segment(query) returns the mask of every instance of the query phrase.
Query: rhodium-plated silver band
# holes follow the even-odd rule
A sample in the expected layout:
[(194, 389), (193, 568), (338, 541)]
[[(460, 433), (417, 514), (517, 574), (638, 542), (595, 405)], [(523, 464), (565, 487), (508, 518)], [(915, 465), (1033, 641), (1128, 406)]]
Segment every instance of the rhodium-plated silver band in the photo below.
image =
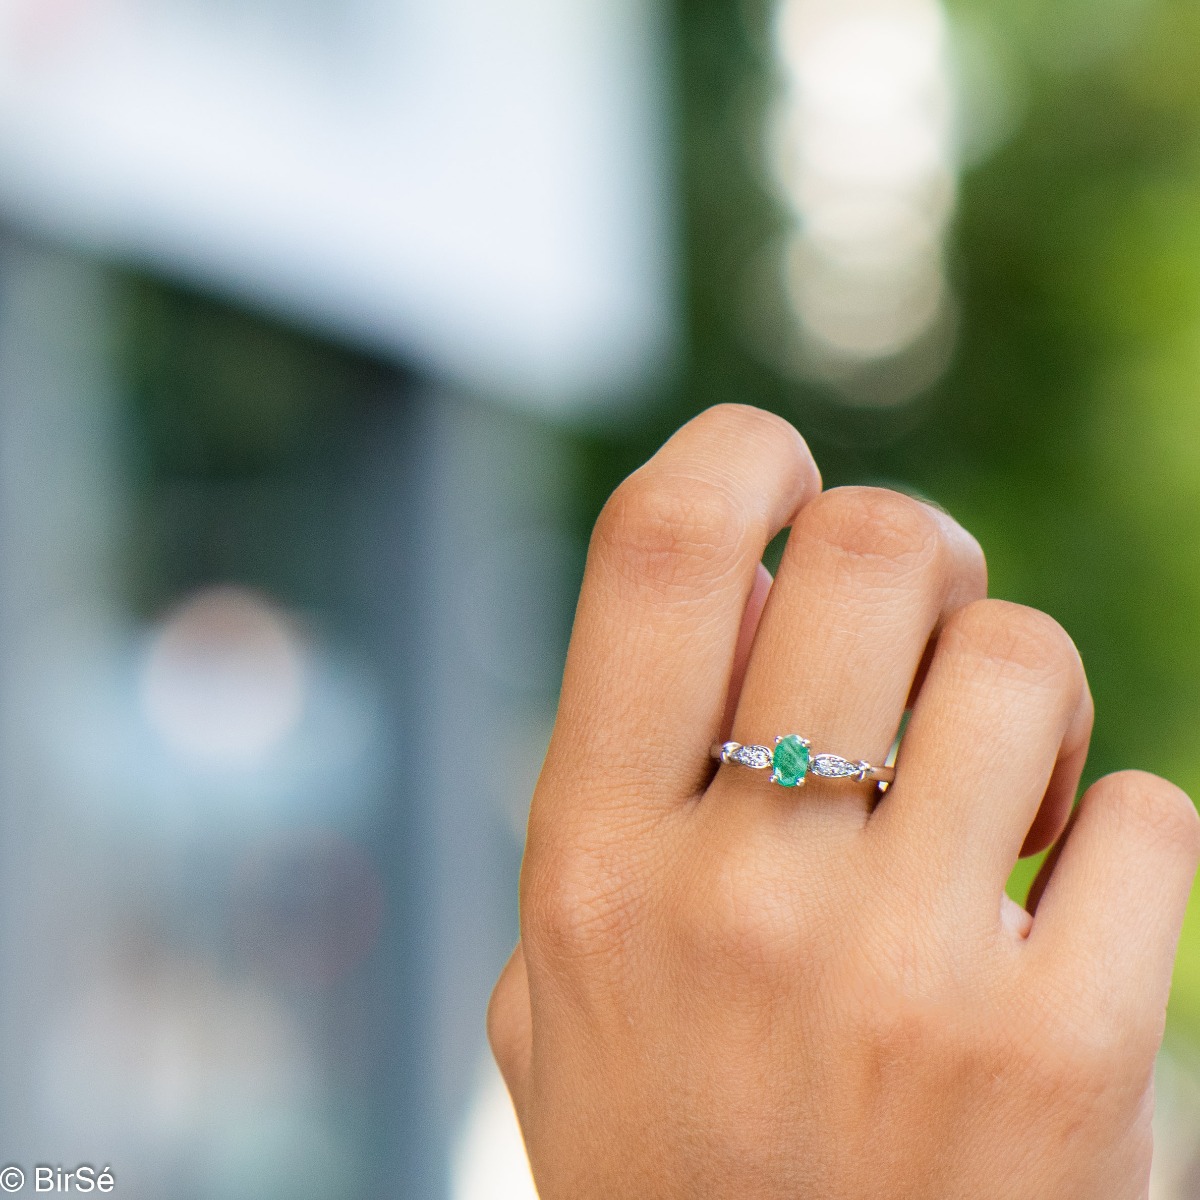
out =
[[(809, 756), (805, 775), (834, 780), (844, 779), (856, 782), (870, 782), (886, 786), (895, 781), (895, 768), (893, 764), (875, 765), (862, 760), (853, 761), (836, 754), (816, 753)], [(711, 756), (723, 763), (760, 771), (770, 770), (775, 781), (777, 773), (775, 752), (770, 746), (762, 744), (745, 744), (733, 741), (712, 745)]]

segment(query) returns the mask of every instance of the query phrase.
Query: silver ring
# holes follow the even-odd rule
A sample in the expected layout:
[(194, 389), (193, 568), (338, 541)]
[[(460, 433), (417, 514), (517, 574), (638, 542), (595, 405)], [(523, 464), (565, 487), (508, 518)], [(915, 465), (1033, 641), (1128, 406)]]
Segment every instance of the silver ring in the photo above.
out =
[(712, 747), (712, 756), (722, 763), (740, 766), (755, 770), (770, 770), (770, 781), (788, 788), (802, 787), (810, 775), (831, 779), (846, 779), (858, 782), (873, 782), (885, 788), (895, 780), (895, 767), (891, 764), (877, 766), (861, 760), (852, 761), (836, 754), (823, 753), (813, 754), (809, 740), (797, 734), (776, 736), (774, 747), (730, 741)]

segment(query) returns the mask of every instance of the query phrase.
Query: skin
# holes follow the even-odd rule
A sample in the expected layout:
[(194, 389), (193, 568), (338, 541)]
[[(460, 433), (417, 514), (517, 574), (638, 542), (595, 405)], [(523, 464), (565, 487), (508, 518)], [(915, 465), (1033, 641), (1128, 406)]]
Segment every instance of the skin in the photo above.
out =
[[(488, 1036), (513, 1098), (542, 1200), (951, 1198), (1133, 1200), (1146, 1197), (1151, 1154), (1152, 1066), (1161, 1038), (1175, 946), (1200, 848), (1200, 821), (1186, 795), (1156, 776), (1127, 771), (1100, 780), (1071, 809), (1086, 755), (1093, 709), (1082, 665), (1068, 634), (1043, 613), (986, 598), (985, 560), (976, 542), (946, 515), (895, 492), (854, 487), (821, 493), (818, 472), (800, 436), (783, 420), (753, 409), (726, 405), (698, 416), (613, 494), (593, 533), (554, 735), (532, 806), (521, 883), (521, 941), (495, 988)], [(762, 773), (712, 763), (708, 747), (723, 738), (769, 743), (777, 733), (801, 732), (819, 749), (880, 763), (908, 703), (914, 707), (894, 786), (880, 801), (870, 785), (813, 779), (800, 791), (770, 785)], [(1003, 895), (1018, 856), (1057, 843), (1024, 911)], [(759, 562), (768, 540), (789, 523), (793, 530), (774, 583)]]

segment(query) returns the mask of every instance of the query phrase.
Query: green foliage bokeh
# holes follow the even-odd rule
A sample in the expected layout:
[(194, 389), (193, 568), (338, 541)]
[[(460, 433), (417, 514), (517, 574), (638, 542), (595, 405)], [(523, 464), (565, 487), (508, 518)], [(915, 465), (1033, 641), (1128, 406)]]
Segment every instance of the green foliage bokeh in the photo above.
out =
[[(1200, 796), (1200, 234), (1200, 8), (1190, 0), (1070, 0), (1051, 6), (1020, 0), (956, 0), (951, 27), (985, 37), (1003, 71), (1011, 126), (986, 158), (963, 173), (952, 243), (952, 269), (959, 310), (957, 346), (949, 369), (930, 391), (899, 410), (857, 408), (767, 366), (746, 335), (746, 280), (780, 228), (761, 158), (763, 120), (774, 83), (766, 0), (677, 0), (679, 169), (685, 198), (687, 353), (681, 386), (649, 418), (587, 442), (590, 485), (581, 519), (591, 519), (608, 490), (682, 421), (714, 402), (745, 401), (785, 414), (807, 435), (828, 483), (894, 482), (937, 500), (977, 534), (989, 557), (992, 594), (1047, 610), (1072, 633), (1086, 661), (1098, 711), (1087, 780), (1131, 765), (1161, 773)], [(1184, 932), (1172, 1009), (1177, 1024), (1200, 1034), (1200, 914), (1197, 910)]]

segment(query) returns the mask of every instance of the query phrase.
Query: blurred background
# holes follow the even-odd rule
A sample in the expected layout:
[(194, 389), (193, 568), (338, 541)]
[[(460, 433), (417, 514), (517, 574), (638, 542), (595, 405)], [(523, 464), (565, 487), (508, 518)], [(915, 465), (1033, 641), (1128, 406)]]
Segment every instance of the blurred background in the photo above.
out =
[[(515, 885), (527, 801), (545, 748), (588, 529), (609, 490), (686, 418), (716, 401), (746, 401), (782, 412), (806, 433), (828, 481), (896, 484), (939, 501), (981, 537), (997, 595), (1048, 609), (1074, 635), (1088, 664), (1098, 712), (1089, 779), (1124, 765), (1151, 768), (1200, 793), (1200, 14), (1189, 0), (510, 0), (0, 0), (0, 1157), (15, 1163), (112, 1166), (119, 1195), (150, 1200), (525, 1199), (533, 1195), (510, 1111), (484, 1046), (485, 997), (516, 936)], [(1155, 1200), (1200, 1198), (1200, 904), (1184, 933), (1160, 1078)]]

